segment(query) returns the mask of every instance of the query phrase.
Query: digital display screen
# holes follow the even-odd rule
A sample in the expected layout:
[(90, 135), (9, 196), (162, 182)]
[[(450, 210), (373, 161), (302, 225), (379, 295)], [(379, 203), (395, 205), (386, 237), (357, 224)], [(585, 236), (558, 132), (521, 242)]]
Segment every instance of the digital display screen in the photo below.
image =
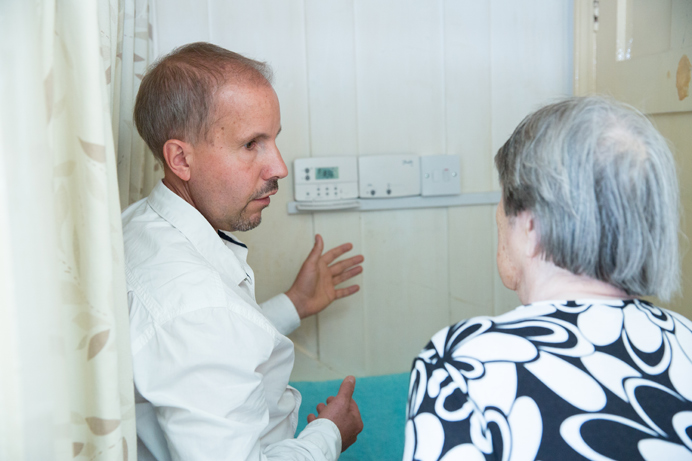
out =
[(328, 168), (316, 168), (316, 180), (329, 179), (339, 179), (339, 167), (330, 167)]

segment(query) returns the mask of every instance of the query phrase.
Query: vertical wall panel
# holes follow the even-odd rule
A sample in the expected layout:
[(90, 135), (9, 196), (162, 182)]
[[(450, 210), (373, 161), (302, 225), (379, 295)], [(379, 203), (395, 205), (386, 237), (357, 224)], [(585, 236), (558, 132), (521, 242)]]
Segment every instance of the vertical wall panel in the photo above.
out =
[(366, 262), (367, 277), (364, 284), (367, 307), (365, 325), (367, 338), (368, 370), (370, 374), (385, 374), (410, 370), (412, 360), (428, 342), (432, 334), (450, 323), (447, 276), (447, 231), (446, 214), (434, 209), (403, 211), (370, 212), (363, 221), (363, 245)]
[(326, 2), (322, 0), (306, 0), (306, 39), (312, 156), (343, 155), (357, 155), (357, 124), (354, 13), (353, 0), (341, 0)]
[[(307, 0), (306, 5), (306, 41), (309, 94), (311, 156), (357, 155), (357, 122), (355, 66), (355, 48), (353, 2), (349, 0), (340, 0), (326, 3), (320, 0)], [(319, 360), (325, 365), (349, 374), (361, 375), (365, 374), (364, 290), (359, 293), (335, 302), (318, 316), (319, 331), (318, 338)], [(353, 242), (354, 248), (347, 256), (362, 253), (359, 212), (347, 213), (323, 213), (314, 215), (315, 232), (323, 235), (327, 249), (346, 242)], [(343, 286), (354, 283), (363, 284), (361, 275)]]
[[(493, 190), (492, 177), (495, 173), (492, 163), (491, 140), (491, 47), (491, 22), (489, 2), (447, 0), (444, 5), (446, 117), (447, 153), (461, 156), (462, 193)], [(449, 209), (449, 276), (451, 323), (477, 315), (492, 315), (494, 311), (493, 291), (494, 283), (495, 259), (493, 251), (493, 219), (494, 207), (458, 207)]]
[[(280, 182), (280, 191), (272, 200), (271, 206), (263, 212), (263, 223), (253, 231), (238, 236), (250, 245), (250, 263), (255, 271), (257, 280), (257, 300), (262, 301), (290, 287), (302, 263), (313, 245), (314, 236), (311, 216), (288, 216), (286, 212), (286, 202), (293, 200), (292, 175), (292, 162), (294, 158), (307, 156), (309, 151), (309, 134), (304, 22), (305, 15), (302, 1), (276, 2), (268, 0), (260, 0), (249, 2), (239, 0), (229, 1), (214, 1), (210, 6), (210, 22), (211, 38), (214, 43), (258, 60), (267, 61), (274, 69), (274, 87), (280, 100), (282, 119), (282, 132), (278, 139), (278, 144), (289, 170), (289, 176)], [(315, 357), (317, 356), (317, 320), (313, 317), (305, 320), (301, 326), (291, 337), (296, 343)]]
[[(572, 94), (572, 39), (572, 5), (572, 1), (529, 0), (518, 3), (511, 0), (491, 0), (491, 74), (492, 96), (491, 104), (492, 124), (492, 153), (501, 147), (518, 124), (529, 113), (555, 98)], [(497, 177), (492, 178), (497, 187)]]
[[(169, 52), (176, 47), (193, 42), (210, 40), (209, 19), (209, 0), (154, 0), (151, 5), (153, 13), (152, 23), (154, 30), (154, 37), (155, 53), (160, 56)], [(180, 27), (182, 23), (185, 27)]]
[[(496, 270), (495, 255), (493, 251), (493, 234), (494, 206), (474, 206), (472, 207), (458, 207), (449, 211), (449, 282), (450, 296), (454, 299), (478, 307), (474, 312), (481, 312), (485, 315), (493, 315), (493, 277)], [(472, 316), (471, 312), (467, 313), (452, 309), (452, 321), (457, 321)]]
[[(492, 153), (497, 151), (524, 117), (542, 105), (558, 97), (572, 94), (571, 65), (572, 48), (571, 33), (572, 2), (556, 2), (549, 0), (532, 0), (518, 4), (509, 0), (491, 0), (491, 83), (492, 87), (491, 106)], [(494, 307), (496, 315), (507, 311), (519, 305), (517, 294), (504, 287), (496, 270), (494, 277)], [(497, 247), (496, 229), (494, 235), (494, 252)], [(496, 175), (492, 180), (499, 189)]]
[(358, 127), (361, 154), (417, 153), (422, 155), (444, 153), (444, 106), (442, 28), (442, 1), (388, 0), (379, 1), (355, 0), (355, 6)]
[(484, 1), (466, 0), (445, 0), (444, 7), (445, 116), (447, 143), (447, 154), (461, 155), (461, 170), (462, 192), (490, 191), (493, 187), (492, 178), (495, 172), (492, 162), (491, 139), (491, 123), (490, 10), (490, 4)]
[[(427, 2), (389, 0), (389, 1), (355, 1), (356, 59), (359, 146), (361, 155), (402, 153), (437, 154), (445, 152), (443, 30), (441, 1)], [(447, 282), (446, 209), (362, 213), (364, 255), (366, 259), (365, 295), (368, 369), (374, 375), (410, 369), (411, 359), (426, 343), (430, 335), (449, 323), (449, 304)]]
[[(366, 272), (343, 284), (342, 287), (357, 283), (361, 288), (358, 293), (334, 302), (329, 308), (319, 314), (318, 320), (319, 326), (319, 360), (333, 369), (343, 371), (344, 375), (351, 374), (359, 376), (366, 375), (366, 347), (367, 341), (365, 323), (365, 300), (364, 277), (369, 277), (370, 267), (366, 261), (364, 265)], [(347, 256), (364, 253), (359, 218), (360, 212), (351, 213), (331, 213), (319, 214), (315, 216), (315, 229), (324, 236), (327, 247), (333, 247), (342, 243), (349, 242), (353, 243), (354, 248)]]
[(451, 297), (450, 302), (451, 317), (450, 324), (455, 324), (461, 321), (469, 319), (473, 317), (482, 316), (493, 316), (495, 315), (493, 307), (488, 308), (487, 306), (479, 306), (475, 304), (468, 303), (455, 297)]

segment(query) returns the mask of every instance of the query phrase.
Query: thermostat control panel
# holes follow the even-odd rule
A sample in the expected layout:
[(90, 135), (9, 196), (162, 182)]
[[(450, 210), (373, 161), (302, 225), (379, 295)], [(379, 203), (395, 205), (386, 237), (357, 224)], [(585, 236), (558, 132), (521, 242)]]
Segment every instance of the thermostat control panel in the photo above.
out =
[(294, 189), (296, 201), (329, 201), (358, 198), (358, 170), (356, 157), (311, 157), (294, 160)]
[(335, 207), (343, 207), (348, 200), (358, 206), (359, 199), (384, 199), (401, 197), (459, 195), (461, 191), (460, 178), (460, 157), (455, 155), (438, 155), (422, 156), (403, 154), (302, 158), (294, 160), (294, 184), (295, 200), (299, 202), (322, 202), (314, 205), (324, 209), (333, 201)]

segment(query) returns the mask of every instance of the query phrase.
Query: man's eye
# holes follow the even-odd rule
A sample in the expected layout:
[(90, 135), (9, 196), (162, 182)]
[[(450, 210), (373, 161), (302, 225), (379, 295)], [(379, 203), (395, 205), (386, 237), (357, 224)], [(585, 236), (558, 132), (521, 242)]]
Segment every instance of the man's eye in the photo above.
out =
[(244, 147), (247, 149), (251, 149), (255, 147), (256, 145), (256, 141), (254, 140), (247, 143), (246, 143)]

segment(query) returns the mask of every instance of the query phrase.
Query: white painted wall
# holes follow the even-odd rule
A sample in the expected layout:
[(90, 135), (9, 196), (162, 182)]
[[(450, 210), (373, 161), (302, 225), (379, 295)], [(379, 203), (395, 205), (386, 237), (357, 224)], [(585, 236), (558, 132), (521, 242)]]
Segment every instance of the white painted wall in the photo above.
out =
[(462, 192), (498, 190), (492, 156), (524, 116), (541, 104), (572, 92), (572, 1), (545, 0), (427, 0), (201, 0), (155, 0), (155, 41), (160, 53), (194, 40), (206, 40), (273, 65), (284, 127), (278, 143), (290, 171), (259, 228), (240, 236), (251, 247), (250, 262), (257, 275), (259, 301), (288, 288), (318, 232), (323, 235), (328, 248), (349, 240), (365, 256), (364, 273), (355, 280), (363, 288), (356, 295), (334, 303), (328, 310), (305, 322), (292, 336), (298, 350), (293, 379), (333, 379), (349, 374), (368, 375), (409, 371), (413, 358), (436, 331), (449, 324), (473, 315), (496, 315), (518, 305), (517, 296), (502, 286), (495, 265), (496, 237), (493, 206), (392, 211), (327, 213), (311, 215), (287, 215), (286, 204), (293, 199), (291, 162), (298, 157), (400, 153), (462, 155)]

